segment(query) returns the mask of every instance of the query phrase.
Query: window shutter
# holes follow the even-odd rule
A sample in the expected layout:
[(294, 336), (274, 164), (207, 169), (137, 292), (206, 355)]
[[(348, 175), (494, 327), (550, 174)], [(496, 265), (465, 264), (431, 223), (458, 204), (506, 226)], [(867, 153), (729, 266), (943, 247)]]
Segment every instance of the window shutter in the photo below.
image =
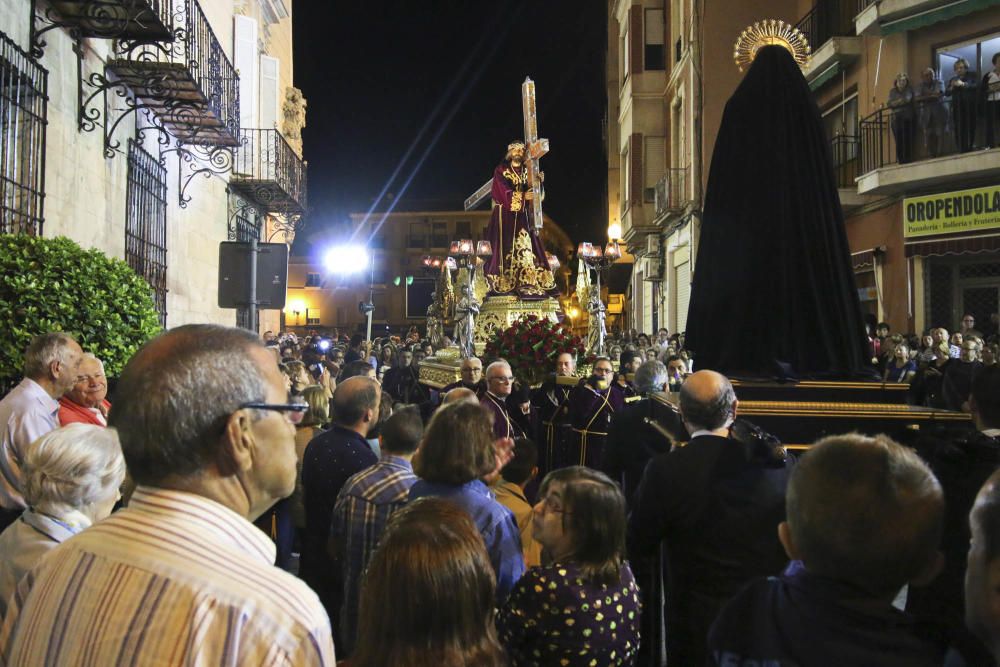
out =
[(240, 127), (244, 129), (255, 128), (257, 124), (257, 90), (258, 78), (257, 65), (258, 61), (257, 46), (258, 25), (255, 19), (239, 15), (234, 15), (234, 56), (235, 66), (239, 73), (239, 99), (240, 103), (239, 114)]
[(260, 129), (274, 129), (277, 125), (279, 114), (279, 79), (280, 63), (279, 59), (270, 56), (260, 55)]
[(629, 176), (630, 180), (630, 206), (641, 206), (643, 201), (643, 171), (642, 164), (643, 136), (639, 133), (633, 133), (630, 139), (630, 148), (629, 152), (630, 168)]
[(691, 289), (690, 280), (690, 252), (688, 247), (678, 249), (674, 254), (674, 282), (675, 306), (674, 331), (679, 332), (685, 331)]
[(629, 46), (630, 73), (635, 74), (640, 74), (643, 70), (644, 33), (643, 28), (643, 7), (640, 5), (632, 5), (629, 9)]
[(648, 189), (655, 187), (659, 180), (663, 178), (665, 171), (666, 141), (664, 137), (657, 137), (651, 136), (645, 138), (645, 154), (644, 158), (645, 174), (644, 186)]

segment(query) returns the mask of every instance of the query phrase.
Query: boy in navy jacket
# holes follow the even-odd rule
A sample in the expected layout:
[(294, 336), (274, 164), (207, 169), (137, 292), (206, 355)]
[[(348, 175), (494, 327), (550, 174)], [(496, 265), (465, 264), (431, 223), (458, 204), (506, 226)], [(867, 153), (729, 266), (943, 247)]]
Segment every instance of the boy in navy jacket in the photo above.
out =
[(710, 664), (726, 667), (856, 666), (903, 667), (941, 666), (948, 646), (947, 635), (892, 606), (903, 585), (927, 581), (938, 573), (943, 560), (938, 549), (942, 528), (944, 505), (941, 487), (929, 468), (911, 451), (886, 438), (849, 434), (820, 440), (804, 455), (792, 473), (787, 492), (787, 521), (779, 525), (779, 537), (793, 564), (780, 576), (753, 581), (725, 606), (709, 633)]

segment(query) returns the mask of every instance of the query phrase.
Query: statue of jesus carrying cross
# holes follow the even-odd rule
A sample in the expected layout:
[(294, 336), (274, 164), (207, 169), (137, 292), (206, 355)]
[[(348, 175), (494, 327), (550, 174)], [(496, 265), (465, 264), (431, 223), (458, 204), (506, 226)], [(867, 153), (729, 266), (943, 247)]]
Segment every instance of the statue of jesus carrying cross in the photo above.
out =
[(542, 226), (541, 202), (542, 198), (542, 175), (538, 168), (538, 159), (548, 151), (548, 140), (537, 138), (537, 125), (535, 113), (534, 83), (529, 78), (523, 83), (522, 92), (525, 132), (525, 142), (515, 141), (508, 145), (504, 160), (495, 168), (492, 180), (466, 201), (466, 209), (473, 208), (488, 192), (492, 198), (492, 214), (485, 232), (485, 239), (490, 241), (493, 253), (484, 266), (484, 276), (489, 288), (489, 295), (512, 295), (524, 300), (535, 300), (558, 296), (558, 291), (539, 233)]

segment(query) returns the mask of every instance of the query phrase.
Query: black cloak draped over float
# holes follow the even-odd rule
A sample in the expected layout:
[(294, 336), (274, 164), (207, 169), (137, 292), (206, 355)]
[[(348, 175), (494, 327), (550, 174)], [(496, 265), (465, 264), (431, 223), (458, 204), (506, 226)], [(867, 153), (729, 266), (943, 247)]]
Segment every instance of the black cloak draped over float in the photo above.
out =
[(829, 149), (817, 107), (805, 80), (790, 53), (780, 46), (762, 47), (741, 84), (726, 105), (716, 143), (709, 176), (687, 324), (686, 345), (694, 351), (697, 369), (712, 369), (731, 376), (769, 378), (779, 375), (848, 379), (868, 375), (867, 342)]

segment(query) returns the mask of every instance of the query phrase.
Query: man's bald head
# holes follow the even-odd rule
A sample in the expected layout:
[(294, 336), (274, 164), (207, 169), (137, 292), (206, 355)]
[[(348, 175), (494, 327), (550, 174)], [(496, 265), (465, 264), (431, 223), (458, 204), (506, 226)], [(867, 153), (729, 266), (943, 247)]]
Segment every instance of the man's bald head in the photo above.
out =
[(445, 394), (442, 405), (447, 405), (455, 403), (464, 403), (479, 404), (479, 400), (476, 394), (473, 390), (464, 387), (460, 387), (451, 390)]
[(714, 371), (704, 370), (690, 375), (682, 386), (680, 392), (680, 411), (689, 431), (708, 430), (712, 431), (725, 427), (735, 416), (737, 401), (731, 384), (726, 377)]
[(365, 422), (373, 423), (377, 421), (381, 391), (380, 385), (376, 380), (362, 376), (354, 376), (337, 384), (333, 397), (333, 409), (335, 421), (340, 425), (349, 428), (354, 427)]

